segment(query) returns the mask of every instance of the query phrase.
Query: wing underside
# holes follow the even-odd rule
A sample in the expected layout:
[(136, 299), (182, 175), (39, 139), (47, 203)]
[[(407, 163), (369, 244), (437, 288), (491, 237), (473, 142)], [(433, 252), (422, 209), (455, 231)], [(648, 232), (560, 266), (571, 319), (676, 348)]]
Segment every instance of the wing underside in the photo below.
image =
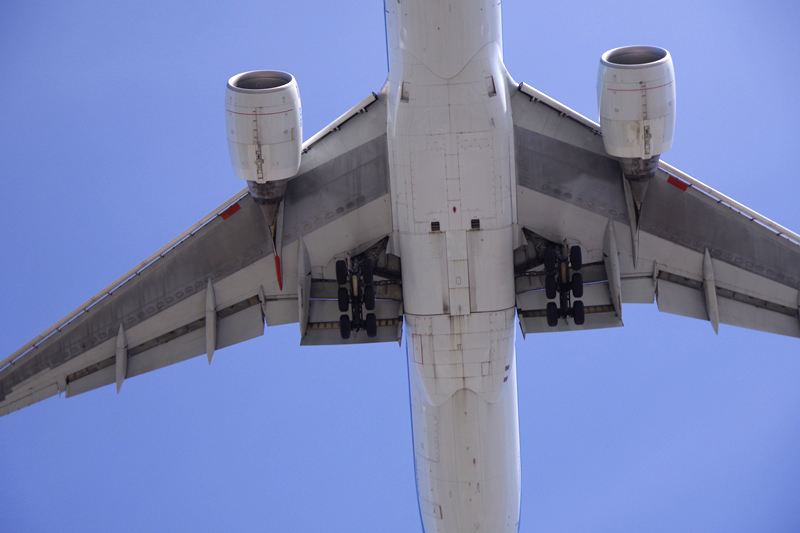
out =
[[(282, 212), (278, 261), (263, 214), (244, 190), (171, 244), (8, 359), (0, 371), (0, 416), (59, 393), (71, 396), (119, 381), (120, 354), (124, 354), (125, 379), (262, 335), (265, 321), (268, 326), (300, 322), (302, 345), (397, 341), (402, 335), (402, 296), (399, 258), (389, 253), (392, 219), (389, 186), (385, 103), (374, 97), (363, 102), (306, 143), (300, 174), (289, 183)], [(658, 310), (719, 323), (800, 337), (800, 246), (795, 235), (775, 230), (772, 222), (750, 215), (665, 163), (650, 184), (636, 232), (632, 230), (619, 164), (605, 153), (598, 125), (524, 85), (511, 99), (514, 120), (518, 221), (525, 239), (515, 253), (517, 308), (523, 333), (622, 326), (622, 303), (658, 303)], [(545, 245), (579, 245), (583, 251), (585, 322), (581, 326), (568, 318), (548, 327), (541, 251)], [(375, 263), (377, 336), (369, 338), (362, 331), (345, 340), (340, 336), (335, 263), (369, 255)], [(212, 323), (216, 336), (210, 351), (207, 325)], [(209, 315), (209, 290), (213, 291), (213, 304)]]
[[(3, 362), (0, 371), (0, 416), (62, 392), (68, 397), (122, 380), (262, 335), (265, 327), (301, 321), (301, 343), (320, 344), (398, 341), (402, 325), (399, 260), (385, 251), (392, 226), (386, 139), (386, 106), (373, 94), (305, 144), (300, 173), (289, 182), (281, 213), (278, 255), (263, 213), (244, 190), (171, 243)], [(375, 311), (378, 321), (378, 334), (371, 339), (359, 331), (345, 341), (334, 327), (341, 313), (336, 305), (335, 261), (369, 253), (375, 262), (378, 284)]]
[[(652, 303), (656, 299), (660, 311), (711, 321), (715, 329), (722, 323), (800, 338), (798, 307), (800, 300), (800, 238), (663, 162), (649, 186), (636, 229), (632, 223), (619, 163), (605, 153), (598, 125), (524, 84), (512, 97), (517, 174), (518, 222), (525, 229), (526, 241), (516, 252), (518, 311), (523, 332), (554, 331), (622, 326), (622, 303)], [(556, 328), (547, 326), (546, 299), (540, 259), (541, 242), (582, 246), (583, 255), (585, 323), (577, 326), (572, 319), (562, 320)]]

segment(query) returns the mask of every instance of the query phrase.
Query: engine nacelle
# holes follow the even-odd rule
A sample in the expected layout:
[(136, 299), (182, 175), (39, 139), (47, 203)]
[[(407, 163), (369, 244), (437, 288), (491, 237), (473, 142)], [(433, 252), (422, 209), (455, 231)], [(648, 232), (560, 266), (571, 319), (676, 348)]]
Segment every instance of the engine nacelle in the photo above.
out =
[(674, 71), (671, 56), (667, 50), (650, 46), (629, 46), (610, 50), (601, 56), (597, 87), (599, 114), (605, 148), (610, 155), (619, 158), (647, 160), (671, 149), (674, 134), (676, 101)]
[(234, 171), (239, 178), (252, 182), (263, 183), (290, 178), (296, 175), (300, 165), (302, 146), (302, 118), (300, 97), (296, 80), (291, 74), (279, 71), (251, 71), (234, 76), (228, 81), (226, 93), (226, 123), (229, 151)]

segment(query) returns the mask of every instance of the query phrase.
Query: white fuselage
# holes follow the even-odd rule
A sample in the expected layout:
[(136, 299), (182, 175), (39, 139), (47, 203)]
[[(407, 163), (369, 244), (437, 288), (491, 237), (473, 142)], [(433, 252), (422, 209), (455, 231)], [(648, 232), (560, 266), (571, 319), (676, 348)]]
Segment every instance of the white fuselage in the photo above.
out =
[(385, 0), (390, 71), (387, 84), (389, 157), (393, 205), (394, 240), (402, 259), (405, 314), (417, 487), (423, 525), (426, 532), (518, 531), (520, 505), (520, 462), (514, 346), (515, 304), (513, 261), (515, 217), (515, 186), (513, 160), (513, 130), (508, 88), (509, 78), (502, 60), (500, 4), (494, 0)]

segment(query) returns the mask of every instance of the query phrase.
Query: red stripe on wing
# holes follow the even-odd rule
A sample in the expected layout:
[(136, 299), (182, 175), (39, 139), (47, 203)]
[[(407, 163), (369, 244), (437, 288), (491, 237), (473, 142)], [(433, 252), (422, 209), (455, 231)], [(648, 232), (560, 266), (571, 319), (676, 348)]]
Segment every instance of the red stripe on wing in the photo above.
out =
[(222, 220), (226, 220), (241, 209), (239, 203), (236, 203), (228, 208), (219, 215), (224, 219)]
[(689, 185), (688, 183), (682, 181), (675, 177), (671, 176), (670, 175), (667, 181), (667, 182), (672, 185), (682, 190), (682, 191), (686, 191), (688, 189)]

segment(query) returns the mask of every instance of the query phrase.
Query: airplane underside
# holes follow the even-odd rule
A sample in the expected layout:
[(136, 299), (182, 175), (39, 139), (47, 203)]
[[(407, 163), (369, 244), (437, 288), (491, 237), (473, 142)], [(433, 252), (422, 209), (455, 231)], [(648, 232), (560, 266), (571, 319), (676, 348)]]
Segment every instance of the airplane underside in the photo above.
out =
[(387, 36), (389, 44), (390, 71), (387, 83), (389, 162), (395, 230), (403, 262), (404, 302), (417, 488), (423, 526), (426, 532), (518, 531), (520, 507), (520, 464), (514, 344), (515, 312), (513, 257), (513, 125), (508, 97), (508, 76), (502, 61), (499, 6), (477, 0), (455, 4), (416, 2), (387, 5)]
[(508, 74), (503, 59), (500, 3), (494, 0), (384, 0), (389, 71), (385, 85), (305, 141), (298, 83), (290, 73), (267, 70), (246, 72), (229, 78), (225, 99), (226, 131), (234, 173), (248, 186), (58, 322), (0, 362), (0, 417), (54, 395), (73, 396), (115, 383), (118, 393), (127, 379), (205, 354), (210, 364), (216, 350), (263, 335), (265, 326), (298, 323), (301, 345), (343, 345), (406, 341), (416, 485), (422, 526), (427, 533), (510, 532), (519, 530), (521, 477), (515, 339), (517, 323), (523, 335), (622, 326), (622, 304), (657, 302), (660, 311), (708, 321), (716, 332), (722, 323), (800, 338), (800, 236), (660, 160), (673, 142), (676, 82), (669, 52), (652, 46), (619, 47), (603, 54), (598, 82), (600, 125)]

